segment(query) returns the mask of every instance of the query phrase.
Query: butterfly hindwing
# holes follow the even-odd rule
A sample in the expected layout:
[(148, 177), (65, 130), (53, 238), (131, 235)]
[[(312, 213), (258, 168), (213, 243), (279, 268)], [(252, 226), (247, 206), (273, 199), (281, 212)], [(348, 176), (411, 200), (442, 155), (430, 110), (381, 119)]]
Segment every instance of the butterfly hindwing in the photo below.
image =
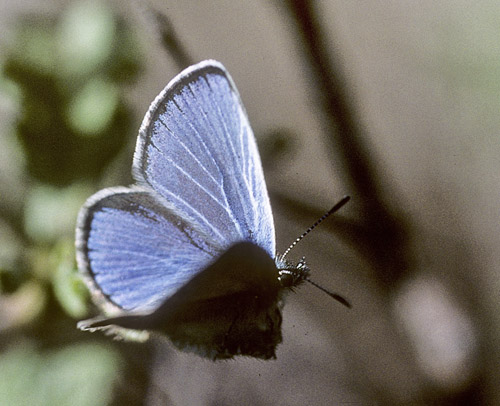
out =
[(124, 310), (150, 310), (156, 308), (160, 302), (174, 292), (223, 250), (201, 233), (193, 225), (177, 215), (174, 211), (159, 203), (151, 193), (135, 188), (109, 188), (101, 191), (89, 199), (80, 212), (77, 231), (77, 247), (79, 268), (84, 270), (95, 294), (100, 296), (101, 302), (107, 302)]
[(196, 275), (152, 313), (128, 313), (109, 318), (98, 318), (79, 323), (80, 327), (89, 330), (112, 327), (116, 332), (116, 327), (138, 330), (156, 331), (165, 334), (181, 350), (195, 352), (200, 355), (213, 359), (231, 358), (236, 355), (245, 355), (265, 359), (274, 358), (276, 345), (281, 342), (281, 327), (282, 287), (277, 280), (277, 272), (274, 262), (264, 250), (252, 243), (242, 242), (232, 246), (212, 263)]

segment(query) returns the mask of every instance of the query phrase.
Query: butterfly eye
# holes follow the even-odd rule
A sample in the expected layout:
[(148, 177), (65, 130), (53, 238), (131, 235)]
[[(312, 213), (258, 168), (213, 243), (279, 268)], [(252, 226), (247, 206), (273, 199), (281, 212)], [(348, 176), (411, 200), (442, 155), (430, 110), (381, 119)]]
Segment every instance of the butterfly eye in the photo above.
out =
[(278, 280), (283, 287), (293, 287), (298, 285), (304, 281), (308, 279), (308, 275), (310, 271), (305, 262), (303, 257), (296, 265), (286, 262), (286, 266), (280, 269), (279, 268), (279, 273)]
[(295, 285), (295, 278), (290, 271), (285, 270), (281, 270), (278, 279), (280, 283), (283, 287), (291, 287)]

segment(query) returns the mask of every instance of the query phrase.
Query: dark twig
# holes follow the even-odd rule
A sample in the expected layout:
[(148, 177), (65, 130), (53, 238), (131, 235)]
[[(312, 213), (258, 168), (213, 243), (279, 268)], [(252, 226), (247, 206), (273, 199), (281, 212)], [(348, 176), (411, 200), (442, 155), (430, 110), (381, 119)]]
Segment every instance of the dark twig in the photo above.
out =
[(162, 46), (167, 53), (175, 62), (179, 71), (193, 64), (194, 60), (190, 56), (186, 49), (177, 35), (173, 25), (167, 16), (148, 4), (140, 1), (136, 1), (137, 7), (147, 21), (151, 24), (153, 35), (157, 36)]
[(173, 25), (167, 17), (167, 16), (156, 10), (152, 9), (155, 18), (157, 23), (161, 41), (162, 44), (165, 49), (178, 65), (179, 69), (183, 69), (188, 66), (192, 65), (195, 61), (190, 57), (186, 49), (181, 42), (176, 33)]

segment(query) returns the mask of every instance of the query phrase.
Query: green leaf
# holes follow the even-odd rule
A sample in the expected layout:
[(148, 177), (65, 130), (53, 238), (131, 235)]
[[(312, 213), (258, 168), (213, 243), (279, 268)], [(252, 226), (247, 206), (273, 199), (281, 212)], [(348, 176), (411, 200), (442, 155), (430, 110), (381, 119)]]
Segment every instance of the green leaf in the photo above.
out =
[(65, 73), (82, 76), (89, 74), (108, 59), (112, 51), (115, 39), (116, 23), (112, 12), (104, 2), (96, 1), (80, 1), (72, 3), (64, 14), (58, 28), (57, 40), (60, 59)]
[(53, 257), (54, 271), (52, 281), (55, 296), (58, 301), (67, 314), (74, 318), (83, 318), (87, 312), (87, 308), (86, 304), (88, 297), (88, 291), (80, 277), (75, 266), (75, 253), (73, 239), (65, 238), (60, 241), (54, 248), (52, 253)]
[(100, 79), (90, 79), (70, 102), (67, 113), (69, 125), (75, 132), (87, 136), (99, 136), (109, 126), (114, 116), (120, 100), (118, 87), (111, 82)]
[(0, 401), (5, 405), (28, 406), (93, 406), (108, 405), (112, 399), (113, 385), (118, 376), (121, 362), (119, 355), (108, 347), (95, 344), (76, 344), (57, 351), (39, 352), (32, 345), (25, 343), (5, 352), (0, 359)]

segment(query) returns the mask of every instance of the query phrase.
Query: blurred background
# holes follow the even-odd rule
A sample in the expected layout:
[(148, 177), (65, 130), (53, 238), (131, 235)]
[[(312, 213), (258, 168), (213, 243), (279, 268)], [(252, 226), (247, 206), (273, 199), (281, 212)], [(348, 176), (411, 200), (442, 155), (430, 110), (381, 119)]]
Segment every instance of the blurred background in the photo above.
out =
[[(435, 2), (266, 0), (251, 2), (239, 0), (196, 1), (0, 0), (0, 405), (456, 405), (500, 405), (500, 311), (500, 221), (500, 4), (492, 0)], [(276, 222), (278, 247), (282, 251), (345, 193), (353, 196), (350, 204), (307, 237), (290, 253), (295, 260), (305, 255), (316, 282), (348, 298), (354, 307), (349, 311), (308, 285), (289, 295), (284, 311), (283, 341), (273, 361), (242, 359), (216, 363), (174, 350), (166, 340), (154, 339), (144, 344), (118, 342), (102, 335), (77, 331), (76, 321), (97, 314), (77, 273), (74, 257), (74, 227), (78, 209), (88, 196), (104, 187), (132, 183), (130, 171), (137, 130), (151, 101), (175, 74), (190, 64), (208, 58), (222, 61), (236, 82), (258, 140)]]

